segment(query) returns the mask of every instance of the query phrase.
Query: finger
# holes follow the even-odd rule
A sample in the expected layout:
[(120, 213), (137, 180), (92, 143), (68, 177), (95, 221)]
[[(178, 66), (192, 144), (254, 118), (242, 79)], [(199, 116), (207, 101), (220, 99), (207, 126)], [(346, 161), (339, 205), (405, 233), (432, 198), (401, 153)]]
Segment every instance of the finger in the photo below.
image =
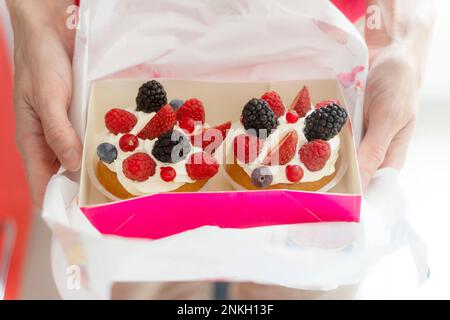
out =
[(393, 168), (398, 170), (402, 168), (406, 160), (407, 144), (395, 138), (394, 138), (386, 153), (385, 159), (379, 168)]
[(68, 171), (76, 171), (80, 170), (82, 149), (80, 140), (68, 118), (67, 111), (67, 106), (69, 98), (61, 95), (59, 98), (55, 96), (49, 101), (46, 96), (39, 108), (39, 115), (41, 119), (46, 140), (51, 149), (53, 150), (60, 162)]
[(387, 150), (392, 140), (392, 135), (389, 131), (389, 126), (385, 123), (379, 125), (376, 123), (370, 123), (366, 133), (361, 143), (358, 153), (358, 157), (361, 179), (363, 190), (366, 190), (373, 176), (382, 163), (384, 162)]
[(81, 163), (81, 153), (82, 151), (81, 142), (69, 120), (67, 112), (71, 101), (72, 85), (72, 74), (71, 65), (65, 49), (61, 44), (60, 40), (57, 34), (51, 33), (46, 34), (47, 46), (36, 46), (36, 53), (30, 66), (33, 91), (32, 104), (38, 114), (41, 121), (47, 143), (54, 152), (62, 165), (69, 171), (78, 171)]
[(48, 182), (52, 176), (56, 173), (60, 164), (53, 152), (46, 143), (43, 136), (41, 139), (34, 139), (32, 140), (21, 148), (21, 153), (25, 166), (27, 174), (27, 178), (33, 202), (39, 209), (42, 207), (43, 200)]
[(406, 161), (406, 157), (408, 149), (409, 142), (413, 131), (414, 126), (412, 123), (401, 130), (393, 139), (386, 153), (384, 161), (380, 167), (381, 168), (389, 167), (397, 169), (401, 169)]

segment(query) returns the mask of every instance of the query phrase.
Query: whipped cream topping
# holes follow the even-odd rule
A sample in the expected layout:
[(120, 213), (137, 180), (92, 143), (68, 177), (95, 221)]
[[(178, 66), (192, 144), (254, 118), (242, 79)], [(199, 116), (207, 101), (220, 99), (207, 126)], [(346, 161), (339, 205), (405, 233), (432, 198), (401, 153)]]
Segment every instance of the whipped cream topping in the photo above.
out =
[[(272, 186), (281, 183), (288, 184), (294, 184), (293, 182), (289, 181), (286, 175), (286, 167), (290, 165), (298, 165), (303, 169), (304, 175), (300, 182), (311, 182), (319, 180), (334, 173), (335, 171), (335, 166), (338, 156), (340, 145), (340, 139), (338, 135), (328, 141), (331, 151), (330, 157), (323, 168), (318, 171), (311, 171), (300, 161), (299, 152), (301, 146), (308, 142), (303, 132), (305, 125), (305, 118), (315, 110), (312, 106), (311, 109), (305, 117), (301, 118), (295, 123), (292, 124), (287, 122), (286, 118), (286, 114), (277, 119), (279, 123), (276, 131), (271, 134), (266, 140), (256, 160), (251, 163), (247, 164), (236, 159), (238, 165), (240, 165), (250, 178), (252, 173), (256, 168), (261, 167), (264, 160), (270, 151), (271, 147), (275, 146), (287, 133), (294, 130), (297, 132), (299, 141), (297, 147), (294, 158), (288, 163), (284, 165), (280, 165), (268, 166), (273, 176)], [(246, 132), (239, 122), (236, 129), (233, 133), (235, 137)]]
[[(191, 183), (196, 182), (187, 175), (185, 164), (192, 154), (197, 152), (201, 152), (202, 149), (191, 145), (191, 150), (184, 160), (177, 163), (162, 163), (152, 156), (152, 149), (157, 139), (149, 140), (143, 140), (138, 138), (139, 144), (137, 148), (132, 152), (124, 152), (119, 146), (120, 139), (124, 134), (115, 135), (105, 129), (103, 141), (111, 144), (116, 147), (118, 154), (117, 159), (110, 164), (104, 163), (110, 170), (116, 173), (119, 181), (126, 190), (132, 194), (138, 196), (161, 192), (166, 192), (174, 190), (187, 183)], [(156, 164), (156, 169), (155, 174), (145, 181), (141, 182), (132, 180), (126, 177), (122, 169), (122, 164), (124, 160), (133, 154), (139, 152), (143, 152), (151, 156)], [(132, 109), (125, 109), (137, 117), (137, 123), (130, 133), (137, 136), (138, 134), (154, 116), (156, 112), (148, 113)], [(160, 168), (171, 166), (176, 172), (176, 178), (171, 182), (167, 182), (161, 179), (160, 174)], [(177, 130), (183, 132), (177, 124), (173, 130)], [(198, 125), (194, 132), (201, 130)]]

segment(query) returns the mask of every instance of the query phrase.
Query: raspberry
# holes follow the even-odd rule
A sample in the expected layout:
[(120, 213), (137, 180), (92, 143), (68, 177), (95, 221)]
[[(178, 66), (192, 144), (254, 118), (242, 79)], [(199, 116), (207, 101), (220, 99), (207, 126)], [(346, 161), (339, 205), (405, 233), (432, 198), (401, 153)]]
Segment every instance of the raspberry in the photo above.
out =
[(174, 111), (170, 105), (166, 105), (157, 112), (155, 116), (151, 119), (138, 135), (138, 138), (145, 140), (146, 139), (152, 140), (169, 131), (173, 128), (176, 123), (176, 115)]
[(285, 113), (285, 106), (281, 99), (281, 98), (278, 93), (277, 93), (273, 91), (272, 92), (268, 92), (264, 94), (261, 98), (267, 102), (277, 118), (281, 116)]
[(162, 167), (160, 172), (160, 176), (162, 180), (166, 182), (170, 182), (174, 180), (176, 176), (176, 170), (171, 167)]
[(180, 128), (185, 130), (189, 133), (192, 133), (195, 129), (195, 122), (192, 118), (188, 117), (185, 117), (180, 120), (179, 119), (179, 124)]
[(185, 102), (184, 103), (177, 111), (177, 116), (178, 120), (188, 117), (192, 118), (195, 121), (201, 121), (203, 124), (205, 121), (205, 113), (203, 105), (201, 101), (195, 98), (191, 98)]
[(328, 141), (337, 135), (341, 130), (345, 124), (348, 117), (346, 110), (335, 103), (331, 103), (330, 105), (314, 110), (305, 120), (305, 124), (304, 133), (307, 140), (310, 141), (317, 139)]
[(136, 98), (137, 110), (142, 111), (148, 113), (154, 112), (158, 112), (163, 106), (167, 104), (167, 95), (162, 84), (155, 80), (153, 80), (143, 84), (139, 89), (138, 94)]
[(203, 129), (201, 133), (197, 135), (191, 137), (193, 145), (201, 148), (205, 151), (211, 154), (220, 146), (225, 139), (228, 133), (228, 131), (231, 127), (231, 123), (230, 121), (212, 128)]
[(319, 109), (325, 107), (326, 107), (331, 104), (335, 104), (340, 105), (340, 103), (339, 101), (334, 99), (329, 99), (331, 100), (324, 100), (320, 102), (319, 102), (315, 105), (315, 109)]
[(191, 155), (186, 164), (186, 170), (189, 177), (194, 180), (203, 180), (208, 179), (214, 176), (218, 172), (219, 166), (215, 159), (209, 154), (204, 152), (199, 152)]
[(308, 88), (304, 85), (303, 87), (300, 91), (297, 96), (294, 100), (289, 110), (293, 110), (296, 111), (300, 118), (301, 118), (305, 117), (308, 112), (311, 111), (311, 102)]
[(242, 134), (234, 138), (233, 142), (234, 152), (235, 155), (238, 160), (244, 163), (252, 163), (257, 157), (265, 141), (258, 139), (255, 135)]
[(295, 183), (299, 182), (303, 177), (304, 173), (303, 169), (300, 166), (296, 165), (288, 165), (286, 168), (286, 176), (289, 181)]
[(288, 112), (286, 115), (286, 119), (287, 123), (292, 124), (297, 122), (299, 118), (299, 115), (295, 112)]
[(137, 137), (132, 134), (125, 134), (120, 138), (119, 143), (120, 148), (125, 152), (131, 152), (135, 150), (138, 147), (139, 143)]
[(136, 116), (126, 110), (114, 108), (107, 112), (105, 116), (105, 125), (107, 129), (111, 132), (116, 135), (120, 133), (128, 133), (133, 129), (137, 122)]
[(174, 131), (170, 131), (161, 135), (155, 143), (152, 150), (152, 155), (158, 160), (165, 163), (176, 163), (181, 161), (185, 159), (190, 151), (191, 150), (191, 146), (187, 137), (179, 131), (175, 130)]
[(294, 158), (297, 147), (298, 139), (298, 135), (296, 131), (291, 131), (283, 137), (277, 145), (272, 148), (269, 152), (263, 163), (265, 165), (270, 165), (268, 166), (277, 165), (285, 165)]
[(329, 143), (325, 141), (321, 140), (316, 140), (304, 144), (301, 148), (299, 152), (300, 159), (304, 164), (308, 170), (313, 171), (318, 171), (323, 168), (330, 157), (331, 152)]
[(122, 168), (125, 175), (128, 179), (141, 182), (146, 180), (155, 174), (156, 165), (154, 161), (148, 154), (144, 153), (136, 153), (125, 159), (122, 164)]
[(277, 120), (274, 113), (265, 100), (253, 98), (245, 106), (242, 113), (242, 120), (244, 127), (248, 133), (254, 134), (260, 138), (266, 138), (276, 129), (278, 125)]

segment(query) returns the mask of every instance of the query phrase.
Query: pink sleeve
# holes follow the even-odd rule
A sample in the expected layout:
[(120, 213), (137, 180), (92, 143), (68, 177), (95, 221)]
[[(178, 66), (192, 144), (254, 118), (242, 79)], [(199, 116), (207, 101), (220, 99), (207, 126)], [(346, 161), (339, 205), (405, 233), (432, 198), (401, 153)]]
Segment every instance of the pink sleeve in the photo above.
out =
[(365, 12), (366, 2), (365, 0), (331, 0), (334, 5), (340, 10), (341, 10), (344, 15), (346, 15), (349, 20), (353, 23), (355, 22), (363, 16), (364, 16)]

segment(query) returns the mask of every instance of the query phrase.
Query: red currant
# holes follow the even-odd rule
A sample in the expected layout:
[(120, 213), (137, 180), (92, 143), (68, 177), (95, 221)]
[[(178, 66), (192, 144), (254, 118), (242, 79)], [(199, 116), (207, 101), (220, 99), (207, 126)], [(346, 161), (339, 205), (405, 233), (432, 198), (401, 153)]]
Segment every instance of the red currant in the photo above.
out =
[(162, 167), (161, 170), (160, 175), (162, 180), (166, 182), (170, 182), (174, 180), (176, 176), (176, 171), (171, 167)]
[(138, 147), (139, 143), (138, 138), (132, 134), (125, 134), (120, 138), (119, 143), (120, 148), (125, 152), (131, 152), (135, 150)]
[(300, 181), (303, 177), (304, 173), (303, 169), (300, 166), (296, 165), (288, 165), (286, 168), (286, 175), (289, 181), (296, 183)]
[(195, 129), (195, 122), (192, 118), (188, 117), (183, 117), (179, 122), (180, 129), (181, 128), (185, 130), (189, 133), (192, 133)]
[(287, 122), (292, 124), (297, 122), (299, 118), (299, 115), (295, 112), (289, 112), (286, 114), (286, 118)]

